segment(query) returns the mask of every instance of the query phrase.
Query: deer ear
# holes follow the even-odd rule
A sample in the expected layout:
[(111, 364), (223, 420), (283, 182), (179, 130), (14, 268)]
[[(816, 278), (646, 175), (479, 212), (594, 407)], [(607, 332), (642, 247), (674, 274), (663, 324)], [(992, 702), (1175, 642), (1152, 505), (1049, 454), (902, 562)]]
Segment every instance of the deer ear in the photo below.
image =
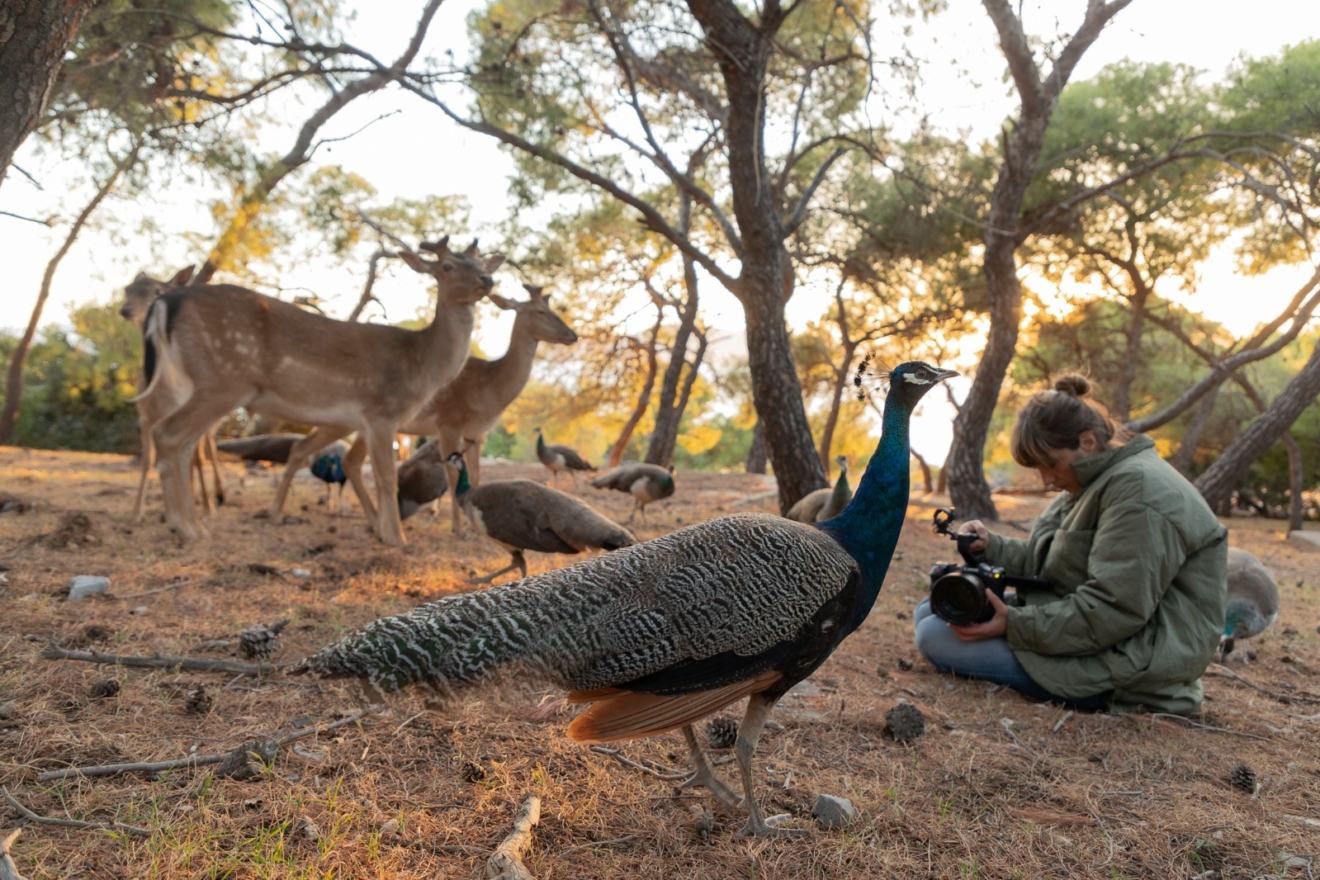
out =
[(417, 272), (425, 274), (430, 274), (427, 264), (416, 254), (410, 251), (401, 251), (399, 254), (400, 258), (411, 268)]
[(449, 252), (448, 247), (449, 236), (446, 235), (437, 242), (421, 242), (419, 246), (419, 250), (423, 250), (440, 255), (445, 254)]
[(177, 272), (170, 280), (170, 284), (176, 286), (181, 286), (187, 284), (193, 276), (195, 267), (190, 265)]
[(487, 293), (487, 298), (499, 308), (503, 310), (510, 310), (516, 308), (516, 303), (493, 292)]
[(534, 300), (542, 298), (544, 287), (539, 285), (533, 285), (524, 282), (522, 286)]
[(487, 273), (493, 273), (498, 267), (504, 263), (505, 259), (504, 255), (497, 253), (486, 258), (483, 265)]

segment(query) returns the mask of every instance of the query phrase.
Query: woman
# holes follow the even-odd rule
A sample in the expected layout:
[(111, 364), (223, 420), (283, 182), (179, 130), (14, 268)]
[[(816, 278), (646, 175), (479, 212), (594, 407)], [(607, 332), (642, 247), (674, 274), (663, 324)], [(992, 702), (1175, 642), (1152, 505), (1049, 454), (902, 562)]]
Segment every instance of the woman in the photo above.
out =
[(914, 612), (916, 647), (938, 670), (1002, 683), (1038, 700), (1050, 700), (1083, 710), (1193, 712), (1203, 699), (1200, 677), (1212, 658), (1222, 631), (1225, 611), (1227, 532), (1195, 489), (1155, 452), (1153, 441), (1143, 435), (1126, 440), (1102, 406), (1089, 397), (1090, 383), (1074, 374), (1056, 381), (1054, 390), (1037, 393), (1021, 410), (1011, 436), (1012, 457), (1022, 466), (1037, 469), (1046, 488), (1062, 490), (1037, 521), (1027, 541), (991, 534), (980, 521), (965, 522), (960, 531), (978, 536), (971, 549), (1012, 575), (1043, 578), (1050, 586), (1020, 592), (1010, 605), (989, 594), (995, 616), (985, 623), (953, 626), (930, 613), (928, 600)]

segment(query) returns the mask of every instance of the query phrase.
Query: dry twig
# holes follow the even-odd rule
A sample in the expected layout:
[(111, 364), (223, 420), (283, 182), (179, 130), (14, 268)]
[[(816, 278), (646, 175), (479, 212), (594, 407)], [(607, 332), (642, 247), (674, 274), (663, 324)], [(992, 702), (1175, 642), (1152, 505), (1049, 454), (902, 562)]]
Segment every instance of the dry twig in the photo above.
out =
[(1257, 691), (1286, 704), (1295, 702), (1312, 703), (1320, 703), (1320, 697), (1310, 694), (1286, 693), (1272, 691), (1257, 684), (1221, 664), (1212, 664), (1206, 671), (1206, 675), (1218, 675), (1235, 680)]
[(185, 586), (196, 583), (197, 579), (193, 578), (178, 582), (169, 584), (165, 586), (135, 593), (125, 594), (109, 594), (109, 598), (120, 600), (124, 600), (148, 596), (170, 591)]
[(44, 648), (40, 655), (45, 660), (69, 660), (130, 667), (163, 668), (175, 668), (196, 671), (221, 672), (255, 676), (271, 675), (279, 671), (279, 667), (266, 664), (253, 664), (234, 661), (197, 658), (162, 656), (143, 657), (108, 654), (96, 651), (77, 651), (63, 649), (52, 645)]
[(1162, 718), (1181, 722), (1192, 728), (1264, 741), (1271, 741), (1270, 738), (1254, 734), (1198, 723), (1182, 716), (1166, 713), (1152, 713), (1152, 727), (1156, 719)]
[(531, 845), (533, 828), (539, 823), (540, 807), (540, 798), (534, 795), (528, 797), (522, 805), (514, 822), (513, 830), (501, 843), (487, 861), (485, 873), (487, 880), (534, 880), (533, 876), (521, 860), (521, 856)]
[(8, 803), (24, 818), (36, 824), (85, 829), (99, 829), (131, 834), (141, 836), (150, 836), (152, 832), (147, 829), (116, 822), (89, 822), (78, 820), (49, 818), (40, 816), (33, 812), (12, 796), (6, 787), (0, 785), (0, 792)]
[(692, 773), (681, 771), (676, 771), (656, 765), (652, 762), (640, 763), (624, 757), (619, 750), (599, 745), (590, 746), (590, 751), (612, 758), (622, 764), (645, 773), (667, 781), (687, 779)]

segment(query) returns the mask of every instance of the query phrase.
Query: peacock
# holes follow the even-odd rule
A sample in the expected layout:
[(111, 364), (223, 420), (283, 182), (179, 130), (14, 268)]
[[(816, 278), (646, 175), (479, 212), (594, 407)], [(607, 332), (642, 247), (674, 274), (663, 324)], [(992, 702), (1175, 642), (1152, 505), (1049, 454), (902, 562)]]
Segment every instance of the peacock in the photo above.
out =
[(912, 361), (887, 373), (891, 389), (884, 408), (883, 434), (851, 504), (832, 521), (809, 525), (761, 513), (721, 517), (564, 568), (478, 592), (452, 596), (373, 623), (302, 661), (299, 671), (357, 680), (365, 698), (380, 703), (388, 692), (416, 683), (443, 699), (492, 678), (501, 669), (568, 689), (570, 701), (591, 704), (568, 725), (568, 737), (581, 742), (619, 741), (682, 729), (695, 770), (685, 785), (705, 785), (718, 800), (733, 808), (740, 799), (715, 773), (698, 744), (693, 723), (744, 697), (750, 698), (734, 746), (749, 815), (742, 834), (800, 833), (778, 827), (779, 817), (767, 820), (757, 803), (751, 765), (758, 739), (777, 700), (822, 664), (845, 638), (865, 620), (877, 597), (902, 528), (908, 500), (909, 420), (922, 395), (955, 372)]
[(644, 524), (646, 520), (645, 509), (647, 504), (672, 496), (676, 492), (672, 466), (667, 469), (654, 464), (634, 463), (625, 465), (592, 480), (590, 485), (599, 489), (611, 489), (631, 494), (634, 499), (634, 507), (626, 523), (630, 524), (640, 510)]
[(558, 476), (561, 472), (567, 470), (575, 481), (577, 471), (589, 471), (593, 472), (597, 469), (584, 459), (572, 448), (561, 444), (546, 444), (541, 427), (534, 428), (537, 438), (537, 457), (553, 474), (554, 483), (556, 488)]
[(575, 554), (590, 548), (613, 550), (634, 545), (637, 541), (630, 532), (605, 517), (577, 498), (531, 480), (519, 479), (487, 482), (475, 487), (469, 484), (463, 454), (454, 451), (446, 460), (458, 472), (454, 495), (476, 531), (495, 541), (511, 553), (512, 563), (507, 567), (484, 577), (473, 579), (471, 583), (490, 583), (495, 578), (518, 567), (524, 579), (528, 574), (524, 550), (552, 553)]
[(421, 446), (404, 462), (398, 466), (397, 501), (401, 520), (406, 520), (418, 510), (442, 497), (449, 488), (449, 482), (437, 439), (433, 438)]
[[(306, 435), (294, 433), (258, 435), (248, 437), (217, 442), (217, 450), (236, 455), (246, 461), (262, 461), (274, 463), (287, 463), (290, 452), (294, 444), (303, 439)], [(329, 486), (336, 483), (339, 487), (339, 514), (343, 514), (343, 487), (347, 479), (343, 466), (343, 461), (348, 452), (348, 445), (341, 441), (336, 441), (309, 456), (307, 464), (312, 474), (327, 484), (327, 506), (329, 502)]]
[(1278, 587), (1273, 574), (1253, 554), (1238, 548), (1228, 548), (1226, 620), (1221, 641), (1220, 657), (1221, 663), (1233, 652), (1236, 640), (1254, 637), (1270, 627), (1277, 620), (1279, 609)]
[(823, 522), (836, 516), (850, 503), (853, 494), (847, 478), (847, 458), (841, 455), (834, 459), (840, 468), (840, 475), (832, 489), (818, 489), (805, 496), (793, 505), (786, 513), (787, 518), (806, 523)]

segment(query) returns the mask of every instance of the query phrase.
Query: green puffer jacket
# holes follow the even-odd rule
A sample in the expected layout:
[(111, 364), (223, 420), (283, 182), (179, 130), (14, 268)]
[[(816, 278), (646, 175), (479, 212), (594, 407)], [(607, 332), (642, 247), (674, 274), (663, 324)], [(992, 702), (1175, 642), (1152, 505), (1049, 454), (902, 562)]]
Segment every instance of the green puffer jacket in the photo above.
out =
[(1204, 697), (1200, 677), (1213, 657), (1225, 620), (1227, 532), (1191, 484), (1155, 453), (1152, 439), (1140, 435), (1120, 447), (1076, 461), (1073, 466), (1082, 488), (1077, 494), (1062, 493), (1038, 519), (1028, 541), (991, 534), (985, 558), (1013, 574), (1044, 578), (1053, 586), (1019, 593), (1021, 606), (1009, 608), (1007, 641), (1030, 676), (1049, 692), (1074, 699), (1113, 690), (1110, 711), (1158, 711), (1183, 714), (1196, 710)]

